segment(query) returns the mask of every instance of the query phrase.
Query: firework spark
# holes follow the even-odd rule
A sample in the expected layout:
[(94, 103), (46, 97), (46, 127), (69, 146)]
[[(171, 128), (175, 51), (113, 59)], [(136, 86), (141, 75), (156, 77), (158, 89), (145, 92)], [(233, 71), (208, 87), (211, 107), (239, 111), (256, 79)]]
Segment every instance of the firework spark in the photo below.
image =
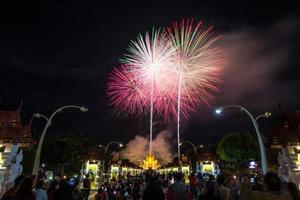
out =
[(118, 107), (121, 112), (126, 112), (132, 114), (139, 114), (143, 113), (146, 108), (148, 108), (149, 103), (148, 100), (148, 93), (147, 95), (148, 90), (144, 84), (137, 79), (136, 74), (125, 65), (123, 65), (119, 68), (115, 68), (111, 74), (108, 79), (109, 79), (107, 93), (110, 100), (110, 104), (114, 106)]
[(213, 96), (212, 91), (218, 91), (217, 85), (220, 81), (219, 77), (224, 63), (219, 49), (214, 46), (219, 37), (215, 37), (212, 32), (212, 26), (207, 29), (202, 28), (202, 22), (194, 24), (193, 20), (184, 20), (180, 23), (176, 23), (164, 30), (159, 29), (148, 32), (143, 36), (139, 35), (136, 41), (131, 41), (128, 52), (121, 61), (124, 65), (119, 69), (115, 69), (109, 79), (108, 94), (112, 105), (119, 107), (120, 111), (136, 114), (150, 109), (150, 155), (152, 151), (152, 126), (153, 114), (157, 117), (161, 117), (165, 120), (177, 119), (178, 145), (179, 143), (180, 115), (188, 118), (190, 113), (201, 103), (208, 105), (209, 99)]
[(177, 132), (178, 154), (180, 156), (180, 119), (181, 113), (186, 117), (188, 117), (190, 112), (199, 104), (202, 103), (208, 105), (208, 99), (213, 96), (209, 93), (213, 90), (217, 91), (216, 83), (218, 83), (221, 70), (222, 62), (219, 49), (213, 46), (219, 37), (214, 37), (211, 32), (212, 27), (206, 30), (201, 28), (202, 22), (195, 24), (194, 25), (193, 20), (183, 20), (180, 24), (176, 23), (167, 29), (169, 35), (176, 50), (173, 57), (174, 59), (172, 65), (173, 70), (177, 73), (178, 77), (174, 83), (177, 84), (177, 110), (176, 114), (177, 118)]
[(171, 60), (173, 51), (171, 41), (169, 41), (164, 32), (159, 29), (155, 30), (153, 29), (152, 33), (147, 32), (144, 37), (141, 35), (139, 35), (136, 41), (132, 41), (128, 49), (129, 53), (125, 55), (125, 58), (121, 60), (123, 63), (127, 64), (135, 75), (138, 81), (142, 86), (148, 97), (146, 101), (147, 106), (150, 100), (150, 138), (150, 142), (149, 149), (151, 155), (152, 151), (152, 126), (153, 122), (154, 102), (158, 95), (162, 93), (168, 89), (166, 86), (167, 81), (165, 76), (167, 72), (166, 69)]
[(207, 29), (202, 28), (202, 22), (196, 24), (191, 20), (184, 20), (180, 23), (175, 23), (170, 27), (167, 30), (173, 44), (176, 48), (176, 52), (174, 54), (172, 67), (178, 76), (174, 83), (177, 84), (177, 90), (181, 89), (181, 102), (185, 105), (181, 110), (184, 116), (188, 117), (190, 112), (198, 105), (201, 103), (208, 105), (208, 100), (212, 97), (211, 92), (214, 91), (218, 91), (217, 85), (220, 81), (219, 77), (222, 69), (223, 61), (220, 49), (214, 46), (216, 42), (220, 37), (215, 37), (212, 32), (212, 26)]

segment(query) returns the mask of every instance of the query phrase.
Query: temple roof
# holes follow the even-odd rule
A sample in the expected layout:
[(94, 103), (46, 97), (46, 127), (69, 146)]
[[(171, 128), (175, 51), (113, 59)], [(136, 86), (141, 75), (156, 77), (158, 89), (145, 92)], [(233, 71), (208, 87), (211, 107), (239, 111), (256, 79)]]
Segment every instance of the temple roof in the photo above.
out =
[(270, 131), (271, 133), (271, 145), (278, 145), (278, 144), (286, 146), (287, 144), (298, 143), (300, 142), (300, 112), (283, 112), (281, 116), (281, 120), (282, 120), (280, 124), (276, 126), (273, 126)]
[(20, 113), (20, 111), (19, 110), (11, 111), (6, 111), (0, 110), (0, 123), (4, 126), (10, 124), (15, 120), (15, 121), (17, 124), (21, 124)]
[(22, 125), (21, 118), (21, 108), (20, 106), (17, 110), (9, 111), (0, 110), (0, 141), (4, 142), (25, 143), (32, 143), (31, 126), (31, 119), (28, 125)]
[(287, 122), (290, 129), (300, 130), (300, 112), (298, 111), (294, 112), (284, 112), (283, 115), (284, 120)]
[(295, 143), (299, 142), (300, 137), (299, 132), (291, 130), (287, 128), (281, 127), (276, 127), (271, 129), (272, 139), (272, 140), (271, 144), (280, 143), (278, 144), (287, 145), (289, 143)]
[(100, 149), (98, 147), (94, 147), (90, 149), (84, 159), (87, 160), (101, 160), (103, 159), (103, 155), (100, 153)]

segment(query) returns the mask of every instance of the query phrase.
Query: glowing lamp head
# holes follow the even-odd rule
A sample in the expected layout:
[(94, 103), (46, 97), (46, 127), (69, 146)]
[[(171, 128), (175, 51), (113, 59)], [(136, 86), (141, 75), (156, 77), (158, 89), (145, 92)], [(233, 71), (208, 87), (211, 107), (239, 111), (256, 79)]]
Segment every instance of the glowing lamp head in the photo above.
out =
[(41, 114), (39, 113), (35, 113), (33, 116), (37, 118), (40, 118), (41, 116)]
[(120, 142), (119, 147), (123, 147), (123, 144), (121, 143)]
[(215, 111), (216, 114), (221, 114), (223, 112), (223, 108), (219, 107), (221, 108), (217, 108)]
[(83, 112), (87, 112), (89, 109), (85, 107), (80, 107), (80, 110)]
[(266, 117), (270, 117), (271, 116), (271, 112), (267, 112), (263, 115)]

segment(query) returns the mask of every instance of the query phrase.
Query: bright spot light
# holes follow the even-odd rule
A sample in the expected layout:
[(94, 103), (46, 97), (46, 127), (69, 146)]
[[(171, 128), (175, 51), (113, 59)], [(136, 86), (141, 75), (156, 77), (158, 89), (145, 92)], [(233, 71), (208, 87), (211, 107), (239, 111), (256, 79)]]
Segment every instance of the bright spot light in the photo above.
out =
[(119, 144), (120, 147), (123, 147), (123, 144)]
[(219, 108), (215, 110), (215, 113), (218, 114), (222, 113), (222, 109), (220, 108)]
[(33, 116), (37, 118), (40, 118), (41, 116), (41, 114), (39, 113), (35, 113)]
[(80, 107), (80, 110), (83, 112), (87, 112), (89, 109), (85, 107)]

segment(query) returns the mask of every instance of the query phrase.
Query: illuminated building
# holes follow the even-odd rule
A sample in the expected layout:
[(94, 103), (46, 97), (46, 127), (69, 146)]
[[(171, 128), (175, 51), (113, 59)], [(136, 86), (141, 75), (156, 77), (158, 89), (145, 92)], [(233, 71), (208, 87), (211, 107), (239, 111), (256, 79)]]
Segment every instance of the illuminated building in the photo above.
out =
[(212, 174), (214, 175), (219, 173), (219, 170), (217, 162), (217, 157), (215, 153), (215, 149), (210, 149), (206, 147), (207, 148), (201, 148), (201, 150), (198, 155), (198, 167), (197, 171), (199, 171), (204, 174)]
[(22, 124), (21, 117), (21, 112), (22, 102), (17, 110), (9, 111), (0, 110), (0, 143), (3, 147), (7, 145), (8, 144), (16, 144), (18, 143), (21, 148), (24, 147), (32, 147), (33, 143), (31, 132), (31, 119), (28, 124), (24, 125)]
[(282, 112), (278, 118), (275, 125), (271, 129), (270, 151), (275, 152), (275, 155), (279, 155), (278, 154), (282, 148), (286, 148), (286, 159), (285, 163), (288, 164), (289, 172), (294, 182), (298, 185), (300, 184), (300, 111), (296, 112)]
[(141, 167), (145, 170), (151, 169), (154, 170), (158, 169), (159, 165), (157, 160), (155, 159), (153, 155), (148, 155), (143, 162)]
[(87, 177), (90, 179), (91, 185), (91, 189), (98, 189), (99, 185), (100, 178), (102, 166), (103, 162), (101, 160), (101, 156), (98, 148), (92, 148), (88, 153), (85, 159), (85, 163), (83, 168), (82, 171), (82, 178)]

